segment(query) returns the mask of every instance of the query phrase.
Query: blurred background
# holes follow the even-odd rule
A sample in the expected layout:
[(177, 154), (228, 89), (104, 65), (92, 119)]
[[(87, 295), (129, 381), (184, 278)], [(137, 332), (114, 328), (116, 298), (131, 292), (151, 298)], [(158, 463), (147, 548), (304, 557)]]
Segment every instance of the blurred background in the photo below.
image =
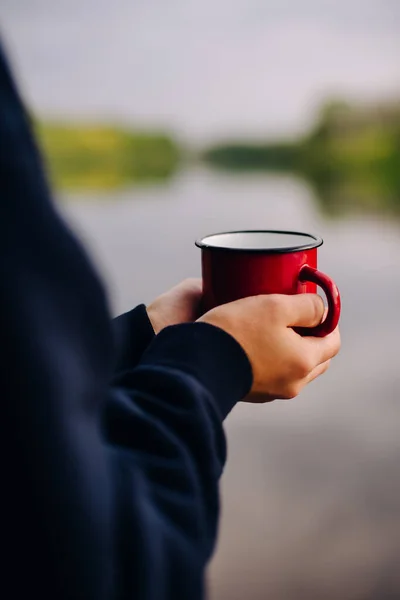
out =
[(227, 420), (229, 459), (223, 480), (223, 515), (218, 547), (208, 576), (211, 600), (388, 600), (400, 598), (400, 312), (400, 3), (396, 0), (118, 0), (2, 0), (0, 8), (1, 32), (42, 145), (60, 209), (84, 241), (106, 281), (114, 314), (147, 301), (185, 277), (200, 275), (200, 260), (193, 241), (204, 234), (237, 228), (296, 229), (320, 233), (326, 241), (320, 252), (320, 267), (336, 279), (343, 296), (343, 349), (326, 376), (314, 383), (295, 401), (262, 406), (238, 406)]

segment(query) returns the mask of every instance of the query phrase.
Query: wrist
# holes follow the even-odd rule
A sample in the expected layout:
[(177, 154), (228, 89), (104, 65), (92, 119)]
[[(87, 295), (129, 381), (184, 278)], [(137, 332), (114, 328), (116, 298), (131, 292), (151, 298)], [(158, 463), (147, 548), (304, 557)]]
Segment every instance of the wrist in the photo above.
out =
[(149, 322), (153, 330), (155, 335), (156, 335), (166, 326), (161, 324), (159, 316), (156, 311), (157, 310), (153, 309), (152, 305), (150, 305), (146, 307), (146, 311)]

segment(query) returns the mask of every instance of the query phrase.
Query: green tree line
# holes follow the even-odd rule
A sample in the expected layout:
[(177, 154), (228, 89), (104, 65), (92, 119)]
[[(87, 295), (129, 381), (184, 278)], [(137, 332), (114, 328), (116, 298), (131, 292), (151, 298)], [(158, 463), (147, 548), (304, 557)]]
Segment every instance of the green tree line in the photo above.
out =
[(373, 106), (352, 106), (339, 101), (327, 103), (321, 110), (315, 125), (307, 134), (296, 140), (290, 142), (260, 143), (248, 143), (235, 142), (215, 145), (203, 152), (203, 159), (213, 167), (237, 171), (251, 170), (272, 171), (289, 171), (309, 180), (328, 209), (333, 210), (343, 204), (350, 203), (376, 208), (386, 207), (400, 211), (400, 102), (389, 103)]
[(164, 133), (135, 131), (116, 126), (101, 124), (67, 123), (36, 120), (34, 125), (46, 162), (50, 179), (58, 189), (75, 190), (107, 190), (137, 183), (144, 183), (164, 180), (174, 173), (180, 159), (180, 149), (172, 137)]

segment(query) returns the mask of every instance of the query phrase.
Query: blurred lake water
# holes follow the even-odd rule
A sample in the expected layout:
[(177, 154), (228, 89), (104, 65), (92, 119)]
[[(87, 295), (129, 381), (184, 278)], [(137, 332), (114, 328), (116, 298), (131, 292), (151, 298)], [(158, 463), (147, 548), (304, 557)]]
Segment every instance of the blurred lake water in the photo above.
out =
[(112, 310), (116, 314), (153, 297), (187, 276), (200, 276), (200, 256), (193, 240), (207, 233), (239, 228), (285, 228), (316, 232), (326, 239), (320, 253), (320, 268), (336, 279), (343, 298), (342, 336), (344, 348), (324, 377), (309, 386), (297, 400), (261, 406), (238, 405), (227, 420), (229, 459), (223, 479), (223, 505), (220, 541), (209, 573), (211, 600), (321, 600), (389, 600), (400, 597), (400, 573), (398, 568), (400, 552), (400, 363), (399, 350), (400, 246), (399, 223), (361, 215), (328, 221), (319, 211), (319, 205), (308, 186), (294, 178), (257, 175), (231, 176), (200, 169), (184, 171), (164, 185), (128, 190), (110, 195), (65, 197), (59, 207), (86, 244), (108, 286)]

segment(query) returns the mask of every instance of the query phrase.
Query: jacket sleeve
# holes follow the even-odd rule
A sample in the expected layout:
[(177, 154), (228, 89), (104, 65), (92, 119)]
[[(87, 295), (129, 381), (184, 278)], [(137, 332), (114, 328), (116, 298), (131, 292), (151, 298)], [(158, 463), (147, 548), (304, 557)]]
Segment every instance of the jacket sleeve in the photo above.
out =
[(218, 512), (218, 481), (225, 458), (225, 445), (221, 421), (251, 386), (251, 367), (241, 347), (223, 331), (203, 323), (170, 327), (152, 340), (135, 368), (122, 369), (113, 380), (115, 360), (114, 338), (104, 290), (83, 249), (54, 210), (26, 116), (0, 50), (0, 380), (2, 415), (0, 422), (0, 471), (2, 475), (0, 522), (5, 559), (1, 583), (16, 599), (33, 593), (43, 600), (129, 600), (196, 600), (202, 597), (204, 568), (215, 541)]
[(239, 345), (223, 331), (205, 324), (171, 326), (159, 334), (150, 345), (136, 368), (123, 373), (117, 378), (104, 414), (104, 432), (111, 449), (113, 472), (116, 477), (118, 506), (117, 549), (118, 581), (126, 597), (167, 600), (176, 598), (194, 600), (203, 598), (204, 570), (215, 544), (219, 511), (218, 482), (227, 456), (222, 421), (233, 405), (247, 393), (251, 384), (251, 372), (247, 358)]
[(141, 304), (132, 310), (121, 315), (113, 319), (112, 326), (116, 349), (115, 358), (115, 372), (117, 373), (132, 368), (137, 365), (143, 353), (155, 336), (154, 330), (148, 316), (145, 305)]

